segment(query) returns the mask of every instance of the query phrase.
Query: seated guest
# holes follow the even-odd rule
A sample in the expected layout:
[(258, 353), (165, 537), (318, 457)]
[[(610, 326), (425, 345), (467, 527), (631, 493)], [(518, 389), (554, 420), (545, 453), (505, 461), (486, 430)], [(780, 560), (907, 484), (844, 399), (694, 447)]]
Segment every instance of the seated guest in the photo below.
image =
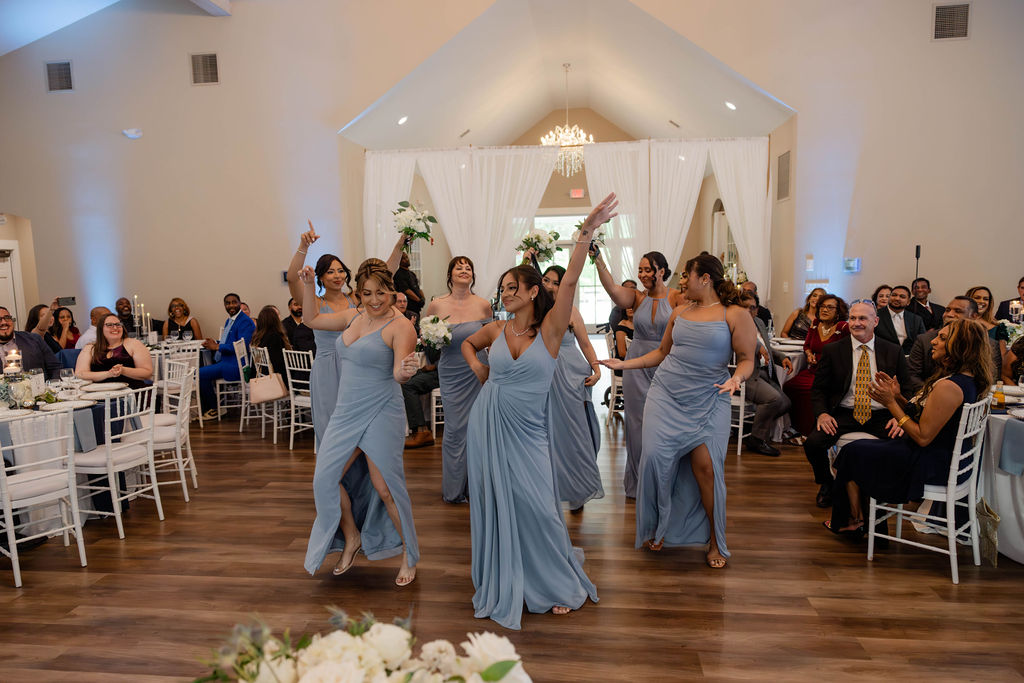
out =
[[(611, 330), (614, 330), (618, 322), (622, 320), (625, 316), (625, 311), (621, 308), (613, 305), (609, 317), (609, 326)], [(637, 282), (631, 279), (622, 281), (621, 286), (636, 290), (637, 286)], [(680, 280), (681, 287), (685, 282), (685, 280)]]
[[(908, 368), (910, 385), (909, 389), (912, 393), (920, 390), (935, 371), (935, 366), (931, 354), (932, 342), (938, 334), (938, 330), (930, 330), (919, 336), (915, 341), (908, 358)], [(944, 323), (948, 324), (957, 319), (966, 319), (978, 321), (979, 317), (976, 302), (967, 296), (956, 296), (944, 310)], [(999, 377), (1002, 367), (1002, 359), (998, 344), (993, 340), (989, 338), (993, 359), (994, 375)]]
[(1009, 331), (1004, 324), (994, 316), (992, 304), (993, 297), (988, 287), (982, 286), (976, 286), (968, 289), (966, 295), (972, 298), (977, 303), (979, 314), (978, 321), (987, 332), (990, 338), (999, 346), (1001, 356), (1005, 355), (1009, 341)]
[(945, 308), (928, 300), (931, 292), (930, 283), (927, 278), (919, 277), (913, 281), (911, 286), (913, 298), (907, 310), (921, 318), (926, 330), (936, 330), (943, 325), (943, 316)]
[(881, 339), (900, 346), (904, 354), (909, 354), (915, 339), (926, 331), (924, 324), (918, 316), (906, 310), (910, 300), (910, 289), (904, 286), (898, 285), (891, 289), (887, 307), (877, 311), (878, 323), (875, 333)]
[(793, 369), (791, 361), (781, 352), (772, 350), (767, 329), (764, 323), (758, 316), (758, 306), (755, 293), (746, 289), (740, 297), (740, 304), (749, 310), (758, 332), (758, 349), (755, 355), (755, 366), (752, 375), (746, 380), (745, 393), (746, 399), (757, 406), (750, 434), (744, 441), (744, 446), (753, 452), (775, 457), (780, 456), (780, 450), (770, 445), (771, 430), (776, 419), (788, 412), (791, 406), (791, 401), (782, 391), (776, 374), (775, 363), (781, 364), (789, 374)]
[(234, 293), (225, 294), (223, 302), (225, 310), (229, 316), (225, 322), (219, 340), (208, 338), (203, 341), (204, 348), (215, 352), (214, 363), (200, 368), (199, 374), (201, 406), (205, 408), (204, 419), (212, 419), (218, 417), (214, 384), (217, 379), (238, 382), (240, 378), (233, 343), (243, 339), (248, 347), (255, 329), (255, 325), (251, 318), (242, 311), (240, 297)]
[(241, 312), (252, 319), (252, 315), (249, 307), (246, 302), (240, 302), (240, 308)]
[(1018, 296), (1015, 298), (1011, 298), (1001, 302), (1000, 303), (994, 317), (997, 320), (1010, 320), (1010, 313), (1009, 306), (1014, 301), (1018, 301), (1024, 306), (1024, 276), (1019, 281), (1017, 287)]
[(201, 328), (197, 320), (190, 315), (190, 308), (182, 298), (175, 297), (170, 300), (167, 311), (169, 317), (162, 325), (162, 335), (164, 339), (182, 340), (184, 331), (188, 330), (192, 332), (192, 340), (202, 340)]
[(255, 324), (255, 330), (252, 336), (251, 346), (266, 348), (271, 362), (272, 372), (277, 372), (286, 383), (287, 377), (283, 350), (292, 348), (281, 322), (277, 308), (271, 305), (267, 305), (262, 308)]
[(22, 366), (25, 371), (38, 369), (43, 371), (46, 379), (58, 379), (61, 365), (54, 353), (47, 345), (39, 335), (27, 332), (15, 331), (15, 320), (6, 307), (0, 306), (0, 360), (6, 358), (9, 352), (16, 350), (21, 354)]
[(112, 314), (108, 307), (100, 306), (90, 310), (90, 327), (83, 333), (80, 336), (76, 342), (74, 348), (82, 349), (88, 344), (94, 343), (97, 338), (97, 331), (104, 318)]
[(49, 333), (55, 338), (62, 349), (72, 349), (76, 348), (76, 343), (81, 336), (81, 333), (75, 324), (74, 317), (70, 309), (63, 307), (58, 307), (54, 309), (53, 318), (53, 322)]
[(804, 340), (813, 321), (812, 316), (819, 299), (826, 293), (824, 289), (816, 287), (807, 295), (804, 306), (793, 311), (786, 320), (780, 336)]
[(883, 284), (877, 287), (871, 297), (871, 299), (874, 304), (877, 311), (887, 307), (890, 293), (892, 288), (888, 284)]
[(136, 326), (135, 319), (132, 310), (132, 302), (126, 297), (120, 297), (115, 303), (115, 313), (129, 336), (138, 336), (139, 331)]
[(410, 380), (401, 386), (406, 410), (407, 422), (411, 433), (405, 440), (405, 448), (416, 448), (433, 445), (435, 441), (429, 426), (429, 422), (424, 415), (423, 408), (422, 396), (428, 395), (435, 389), (439, 387), (439, 378), (437, 368), (437, 362), (441, 353), (429, 350), (426, 353), (426, 364), (416, 372)]
[(989, 391), (992, 380), (990, 347), (983, 329), (976, 321), (957, 319), (944, 326), (932, 342), (932, 355), (937, 371), (909, 402), (900, 394), (898, 382), (883, 371), (878, 372), (868, 391), (870, 401), (886, 406), (885, 416), (890, 417), (887, 429), (893, 434), (905, 434), (907, 438), (892, 440), (859, 440), (846, 445), (835, 460), (836, 480), (831, 521), (825, 525), (835, 532), (862, 532), (868, 497), (887, 503), (901, 503), (922, 500), (924, 485), (943, 485), (947, 483), (963, 405), (975, 402)]
[(740, 287), (741, 291), (745, 292), (749, 292), (753, 294), (757, 303), (757, 312), (756, 317), (762, 321), (766, 328), (771, 327), (773, 323), (772, 315), (769, 309), (760, 305), (760, 302), (756, 283), (750, 280), (746, 280)]
[(54, 338), (50, 331), (53, 324), (53, 314), (49, 306), (43, 304), (39, 304), (30, 309), (24, 331), (33, 333), (41, 337), (47, 345), (56, 355), (62, 348), (56, 338)]
[(1012, 344), (1003, 361), (1001, 379), (1007, 384), (1019, 384), (1024, 376), (1024, 336), (1021, 336)]
[(86, 346), (79, 355), (75, 371), (76, 376), (94, 382), (126, 382), (132, 389), (144, 387), (152, 379), (153, 369), (151, 356), (146, 346), (139, 339), (129, 338), (119, 316), (109, 313), (102, 321), (102, 334), (98, 335), (96, 341)]
[(805, 455), (812, 467), (819, 489), (816, 499), (817, 507), (830, 507), (833, 499), (833, 481), (827, 453), (843, 434), (854, 432), (866, 432), (880, 438), (886, 438), (889, 413), (879, 401), (869, 400), (868, 388), (875, 373), (882, 372), (897, 379), (901, 388), (908, 385), (906, 358), (898, 346), (875, 336), (878, 318), (873, 306), (868, 302), (854, 302), (849, 315), (849, 335), (835, 344), (826, 345), (822, 350), (811, 390), (811, 399), (817, 427), (808, 437), (804, 445)]
[(302, 322), (303, 311), (301, 302), (297, 301), (291, 297), (288, 302), (289, 315), (282, 322), (283, 328), (293, 349), (301, 351), (308, 351), (315, 354), (316, 346), (314, 335), (312, 330)]
[(809, 435), (816, 427), (816, 414), (813, 409), (811, 398), (811, 392), (823, 348), (827, 345), (836, 343), (848, 335), (847, 322), (849, 312), (846, 303), (836, 295), (825, 294), (818, 299), (814, 315), (815, 319), (804, 341), (804, 351), (806, 366), (794, 377), (785, 383), (784, 390), (792, 405), (791, 416), (793, 428), (801, 435)]

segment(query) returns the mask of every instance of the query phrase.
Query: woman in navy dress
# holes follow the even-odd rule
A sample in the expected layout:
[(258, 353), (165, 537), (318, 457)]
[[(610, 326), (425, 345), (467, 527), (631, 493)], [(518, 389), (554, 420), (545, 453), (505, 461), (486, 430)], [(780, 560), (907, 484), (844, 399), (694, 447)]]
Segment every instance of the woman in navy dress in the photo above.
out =
[[(600, 378), (600, 365), (587, 333), (581, 313), (573, 306), (569, 326), (562, 338), (548, 401), (550, 453), (555, 472), (555, 479), (560, 500), (566, 502), (573, 513), (581, 512), (586, 502), (605, 496), (596, 457), (600, 447), (600, 428), (593, 405), (591, 388)], [(543, 273), (542, 284), (552, 297), (556, 297), (565, 269), (560, 266), (551, 266)]]
[[(645, 405), (643, 428), (643, 445), (636, 509), (636, 546), (659, 550), (664, 546), (705, 546), (708, 566), (723, 569), (729, 556), (725, 535), (726, 490), (723, 473), (730, 430), (731, 396), (753, 372), (757, 333), (751, 316), (738, 303), (738, 290), (724, 276), (724, 269), (716, 257), (704, 254), (688, 261), (685, 268), (687, 304), (673, 310), (660, 346), (643, 356), (623, 361), (613, 359), (603, 362), (611, 368), (658, 368)], [(728, 368), (733, 353), (736, 358), (736, 368), (731, 374)]]
[(868, 392), (871, 399), (885, 406), (891, 412), (890, 433), (894, 438), (905, 433), (905, 438), (854, 441), (843, 447), (835, 460), (836, 482), (845, 486), (834, 486), (832, 517), (825, 525), (831, 531), (861, 533), (864, 529), (864, 509), (869, 496), (886, 503), (901, 503), (922, 500), (924, 485), (944, 485), (947, 481), (963, 405), (975, 402), (989, 391), (994, 374), (991, 352), (987, 332), (981, 324), (972, 320), (957, 319), (940, 329), (931, 343), (931, 354), (938, 370), (909, 402), (900, 395), (898, 381), (879, 371)]
[[(399, 384), (410, 380), (418, 366), (415, 350), (416, 336), (413, 325), (393, 307), (395, 292), (391, 276), (382, 260), (369, 259), (360, 266), (356, 279), (363, 310), (349, 309), (340, 313), (306, 316), (307, 324), (314, 329), (338, 331), (336, 349), (342, 364), (341, 382), (347, 391), (340, 395), (323, 436), (315, 468), (313, 486), (317, 514), (308, 543), (304, 567), (313, 575), (329, 552), (342, 552), (333, 570), (336, 576), (346, 572), (353, 564), (360, 549), (371, 561), (402, 554), (403, 558), (395, 583), (401, 587), (413, 582), (419, 551), (402, 461), (404, 434), (395, 426), (404, 423), (405, 411)], [(304, 307), (315, 311), (314, 272), (307, 266), (300, 274), (305, 287)]]
[[(524, 602), (529, 612), (565, 614), (582, 606), (588, 597), (597, 601), (596, 589), (583, 571), (580, 558), (572, 547), (556, 493), (548, 441), (547, 399), (561, 341), (569, 323), (575, 290), (594, 229), (614, 216), (617, 203), (613, 194), (605, 198), (585, 220), (554, 304), (541, 284), (539, 272), (529, 266), (517, 266), (500, 278), (499, 294), (506, 310), (514, 316), (510, 320), (491, 322), (461, 344), (465, 360), (484, 385), (471, 411), (467, 442), (475, 617), (490, 618), (509, 629), (519, 629)], [(490, 346), (489, 367), (482, 364), (475, 354)]]
[[(474, 294), (475, 274), (472, 261), (467, 256), (455, 256), (448, 265), (447, 284), (450, 294), (432, 299), (424, 313), (424, 317), (437, 315), (451, 327), (452, 337), (450, 344), (443, 348), (438, 364), (438, 374), (445, 419), (442, 447), (442, 497), (448, 503), (462, 503), (467, 501), (466, 434), (470, 410), (480, 390), (480, 383), (461, 354), (461, 343), (492, 320), (492, 311), (488, 301)], [(480, 353), (478, 357), (486, 365), (486, 354)]]
[[(617, 285), (599, 253), (595, 261), (600, 280), (615, 305), (623, 309), (633, 309), (634, 337), (626, 356), (630, 359), (639, 357), (658, 347), (662, 339), (672, 310), (683, 302), (685, 296), (677, 290), (669, 291), (665, 285), (672, 273), (664, 255), (656, 250), (643, 255), (638, 266), (638, 278), (645, 291)], [(635, 498), (637, 494), (637, 474), (642, 451), (642, 423), (647, 394), (655, 373), (654, 368), (637, 368), (623, 374), (622, 383), (625, 414), (625, 435), (627, 455), (623, 482), (626, 498)]]

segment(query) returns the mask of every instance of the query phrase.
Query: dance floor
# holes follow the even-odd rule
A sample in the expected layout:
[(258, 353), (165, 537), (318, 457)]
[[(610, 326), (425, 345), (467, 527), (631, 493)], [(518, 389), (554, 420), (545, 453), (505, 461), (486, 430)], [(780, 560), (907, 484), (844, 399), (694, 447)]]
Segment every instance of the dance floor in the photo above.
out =
[(587, 505), (583, 515), (567, 515), (571, 538), (586, 551), (585, 568), (598, 587), (600, 600), (566, 616), (526, 614), (519, 633), (473, 617), (468, 507), (443, 504), (440, 495), (440, 446), (406, 452), (406, 469), (422, 555), (415, 584), (401, 589), (393, 584), (399, 558), (370, 564), (363, 556), (346, 576), (332, 577), (329, 566), (310, 578), (301, 565), (314, 512), (310, 484), (314, 461), (308, 437), (293, 451), (260, 438), (256, 427), (239, 436), (235, 420), (192, 432), (201, 482), (188, 505), (174, 486), (163, 488), (166, 521), (158, 522), (152, 501), (134, 502), (125, 522), (127, 539), (118, 541), (113, 521), (92, 521), (85, 527), (89, 567), (79, 568), (74, 547), (64, 548), (58, 538), (22, 555), (23, 589), (14, 589), (9, 559), (0, 559), (0, 681), (187, 681), (208, 671), (201, 663), (235, 624), (257, 614), (275, 628), (309, 633), (328, 629), (326, 605), (338, 605), (354, 613), (371, 610), (382, 621), (411, 614), (419, 644), (440, 637), (459, 643), (467, 631), (492, 630), (512, 639), (535, 681), (613, 681), (718, 679), (800, 680), (905, 678), (1010, 680), (1024, 677), (1024, 567), (1001, 556), (998, 568), (974, 566), (962, 550), (959, 587), (951, 584), (946, 557), (906, 547), (880, 552), (873, 563), (866, 560), (865, 545), (831, 536), (820, 525), (826, 515), (813, 504), (816, 489), (801, 450), (786, 447), (781, 458), (730, 454), (727, 465), (729, 567), (709, 570), (699, 550), (634, 551), (634, 515), (619, 486), (624, 455), (620, 431), (606, 431), (600, 459), (608, 496)]

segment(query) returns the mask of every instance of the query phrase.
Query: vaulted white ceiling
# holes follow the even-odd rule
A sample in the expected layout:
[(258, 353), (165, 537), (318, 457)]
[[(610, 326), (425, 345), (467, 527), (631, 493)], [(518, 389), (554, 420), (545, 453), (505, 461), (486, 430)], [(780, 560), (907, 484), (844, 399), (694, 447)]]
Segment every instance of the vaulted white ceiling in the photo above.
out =
[[(565, 105), (563, 62), (573, 64), (569, 79), (569, 107), (589, 107), (636, 138), (723, 137), (767, 135), (795, 111), (626, 0), (497, 0), (490, 8), (338, 132), (368, 149), (384, 149), (508, 144), (546, 114)], [(726, 100), (736, 105), (735, 110), (726, 109)], [(403, 117), (409, 117), (403, 126), (396, 123)]]

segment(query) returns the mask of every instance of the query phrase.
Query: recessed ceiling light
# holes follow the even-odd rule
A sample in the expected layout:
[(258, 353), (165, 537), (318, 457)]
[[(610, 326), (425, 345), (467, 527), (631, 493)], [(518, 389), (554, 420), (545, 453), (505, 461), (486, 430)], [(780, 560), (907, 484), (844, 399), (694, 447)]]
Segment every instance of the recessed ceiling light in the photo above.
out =
[(398, 121), (398, 125), (402, 125), (406, 123), (408, 119), (408, 116), (402, 116)]
[(731, 102), (727, 101), (725, 101), (725, 105), (728, 109), (732, 110), (736, 110), (736, 105)]
[(681, 155), (678, 156), (678, 157), (680, 161), (685, 161), (685, 156)]

